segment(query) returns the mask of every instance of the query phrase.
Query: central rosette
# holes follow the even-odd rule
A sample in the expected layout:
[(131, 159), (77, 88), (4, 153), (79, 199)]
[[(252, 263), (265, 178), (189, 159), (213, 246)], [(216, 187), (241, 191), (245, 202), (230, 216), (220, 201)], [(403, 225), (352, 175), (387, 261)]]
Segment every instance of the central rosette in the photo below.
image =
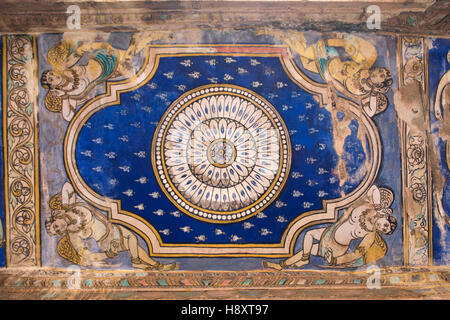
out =
[(273, 106), (254, 93), (244, 88), (223, 85), (221, 86), (205, 86), (184, 94), (169, 107), (156, 131), (153, 143), (153, 161), (156, 176), (163, 190), (176, 206), (184, 212), (194, 217), (213, 222), (234, 222), (256, 214), (273, 201), (285, 182), (290, 163), (290, 144), (284, 123)]
[(203, 121), (192, 131), (189, 144), (187, 149), (188, 163), (192, 173), (201, 181), (206, 184), (215, 187), (230, 187), (239, 183), (246, 177), (256, 164), (257, 146), (255, 140), (242, 124), (232, 119), (214, 118)]
[(236, 147), (232, 143), (225, 139), (219, 139), (212, 142), (208, 148), (207, 154), (211, 164), (217, 167), (227, 167), (233, 163), (236, 158)]

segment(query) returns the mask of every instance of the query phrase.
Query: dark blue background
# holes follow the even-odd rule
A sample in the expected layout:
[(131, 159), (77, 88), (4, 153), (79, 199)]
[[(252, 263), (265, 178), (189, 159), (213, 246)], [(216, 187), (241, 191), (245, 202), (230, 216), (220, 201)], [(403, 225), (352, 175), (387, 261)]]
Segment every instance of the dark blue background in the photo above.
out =
[[(430, 95), (430, 106), (433, 106), (430, 110), (430, 117), (432, 125), (438, 121), (434, 116), (434, 105), (437, 87), (442, 76), (450, 69), (450, 65), (447, 60), (447, 53), (450, 48), (450, 39), (429, 39), (433, 42), (433, 46), (429, 51), (429, 73)], [(450, 228), (445, 225), (445, 234), (441, 235), (441, 230), (438, 226), (435, 219), (433, 219), (432, 233), (433, 239), (433, 256), (434, 264), (443, 265), (448, 264), (448, 257), (450, 253), (448, 246), (450, 242)], [(441, 161), (440, 168), (441, 173), (446, 180), (443, 197), (443, 205), (446, 213), (450, 212), (450, 173), (446, 163), (445, 142), (439, 138), (438, 149), (439, 147)], [(447, 248), (442, 248), (441, 241), (447, 242)], [(434, 129), (433, 133), (438, 135), (438, 129)]]
[[(336, 175), (332, 173), (338, 161), (337, 155), (333, 148), (331, 115), (315, 101), (313, 97), (293, 83), (283, 70), (279, 59), (274, 57), (255, 57), (233, 56), (234, 62), (226, 63), (225, 56), (196, 56), (192, 57), (167, 57), (161, 58), (158, 70), (150, 81), (138, 89), (120, 95), (121, 105), (108, 107), (93, 115), (81, 131), (76, 146), (76, 158), (78, 169), (88, 185), (99, 194), (122, 201), (122, 209), (142, 216), (158, 230), (170, 229), (171, 235), (160, 234), (165, 243), (196, 243), (195, 237), (202, 234), (207, 237), (206, 243), (230, 243), (230, 235), (236, 235), (242, 238), (238, 243), (272, 244), (278, 243), (289, 222), (276, 222), (279, 215), (291, 221), (302, 213), (322, 208), (322, 199), (339, 198), (341, 191), (349, 193), (360, 183), (361, 177), (352, 183), (346, 182), (341, 189)], [(251, 229), (243, 229), (243, 222), (228, 224), (213, 224), (196, 220), (182, 213), (178, 218), (168, 213), (178, 210), (165, 196), (154, 178), (150, 157), (151, 143), (156, 126), (169, 105), (184, 92), (211, 83), (211, 77), (216, 77), (218, 82), (242, 86), (258, 93), (274, 105), (284, 120), (289, 131), (296, 130), (291, 132), (292, 154), (292, 165), (288, 181), (276, 200), (282, 201), (285, 205), (278, 208), (274, 202), (263, 211), (267, 218), (252, 217), (246, 220), (254, 225)], [(361, 143), (356, 136), (358, 124), (355, 119), (350, 126), (352, 133), (346, 140), (345, 145), (348, 172), (351, 178), (363, 165), (366, 158)], [(134, 181), (143, 175), (149, 180), (145, 185)], [(202, 75), (196, 80), (188, 75), (196, 70)], [(135, 192), (132, 198), (122, 193), (129, 188)], [(273, 233), (263, 236), (259, 233), (262, 228), (268, 229)], [(180, 228), (189, 225), (193, 231), (185, 234)], [(179, 63), (189, 59), (193, 63), (189, 68)], [(116, 159), (110, 159), (104, 155), (110, 152), (116, 152)], [(147, 194), (158, 191), (161, 198), (155, 199)], [(133, 207), (141, 203), (145, 205), (145, 211), (140, 211)], [(119, 166), (130, 166), (129, 174), (120, 170)], [(318, 160), (313, 165), (306, 162), (309, 156)], [(218, 236), (213, 232), (217, 227), (226, 233)], [(324, 198), (317, 197), (319, 190), (328, 192)], [(108, 183), (112, 177), (120, 182), (115, 186)], [(300, 197), (292, 197), (295, 189), (304, 194)], [(118, 139), (123, 135), (128, 135), (128, 144)], [(145, 159), (133, 154), (141, 151), (145, 151)], [(292, 178), (293, 172), (300, 172), (304, 177)], [(153, 213), (158, 209), (165, 211), (163, 217)], [(318, 175), (318, 168), (324, 168), (328, 173)], [(213, 66), (204, 61), (214, 59), (218, 62)], [(166, 72), (174, 72), (173, 78), (169, 79), (165, 76)], [(226, 73), (235, 79), (227, 81), (223, 79)], [(308, 186), (308, 180), (315, 180), (318, 185)], [(86, 150), (92, 151), (92, 157), (82, 155)], [(91, 169), (98, 166), (103, 167), (100, 173)], [(252, 66), (250, 60), (256, 59), (260, 64)], [(238, 73), (238, 67), (245, 69), (248, 73)], [(102, 138), (102, 145), (92, 141), (98, 138)], [(303, 207), (304, 202), (314, 203), (308, 208)], [(324, 150), (319, 150), (319, 143), (326, 145)], [(257, 87), (251, 85), (256, 81), (263, 84)], [(180, 90), (177, 85), (185, 85), (185, 90)], [(312, 127), (319, 132), (308, 132)], [(277, 83), (283, 83), (283, 87), (277, 87)], [(334, 178), (335, 182), (330, 184), (330, 178)], [(140, 127), (131, 126), (138, 123)]]

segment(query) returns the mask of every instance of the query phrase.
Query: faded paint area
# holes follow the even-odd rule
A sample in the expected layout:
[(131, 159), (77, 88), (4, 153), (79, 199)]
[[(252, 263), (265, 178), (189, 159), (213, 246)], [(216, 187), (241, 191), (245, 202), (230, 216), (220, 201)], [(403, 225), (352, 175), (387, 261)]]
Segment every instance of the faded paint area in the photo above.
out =
[[(65, 287), (59, 276), (81, 269), (83, 288), (155, 288), (171, 291), (177, 283), (177, 297), (232, 297), (222, 289), (242, 290), (237, 296), (270, 297), (264, 288), (308, 288), (322, 285), (359, 287), (368, 284), (367, 266), (382, 266), (383, 286), (409, 286), (420, 291), (416, 268), (427, 268), (425, 283), (436, 285), (448, 282), (449, 233), (450, 95), (448, 63), (442, 52), (449, 52), (449, 39), (342, 32), (329, 33), (309, 31), (290, 25), (263, 24), (247, 27), (204, 28), (194, 23), (176, 31), (159, 24), (157, 32), (139, 28), (139, 32), (72, 32), (2, 37), (1, 47), (5, 62), (2, 74), (4, 169), (5, 217), (0, 216), (5, 248), (0, 247), (5, 275), (11, 268), (38, 267), (56, 275), (44, 274), (46, 287)], [(10, 278), (4, 283), (12, 293), (14, 286), (33, 289), (33, 283)], [(110, 297), (133, 298), (138, 294), (124, 291)], [(56, 299), (61, 296), (44, 291), (40, 298)], [(215, 293), (198, 293), (207, 287), (218, 289)], [(213, 13), (209, 24), (222, 23)], [(299, 297), (299, 292), (286, 292), (285, 296)], [(420, 296), (417, 291), (409, 290), (407, 295)], [(201, 127), (201, 138), (192, 134)], [(394, 137), (397, 142), (384, 146)], [(149, 297), (165, 296), (152, 292)], [(399, 268), (412, 268), (402, 273)]]

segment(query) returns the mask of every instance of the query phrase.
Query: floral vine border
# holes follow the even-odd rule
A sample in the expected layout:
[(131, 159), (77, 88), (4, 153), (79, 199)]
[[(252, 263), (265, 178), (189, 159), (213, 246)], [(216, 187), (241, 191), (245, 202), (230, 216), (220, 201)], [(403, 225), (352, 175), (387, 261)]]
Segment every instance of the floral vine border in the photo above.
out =
[[(405, 265), (427, 265), (432, 264), (431, 229), (431, 176), (428, 165), (428, 142), (426, 130), (409, 127), (405, 122), (401, 122), (401, 136), (403, 167), (403, 188), (404, 234), (405, 247), (404, 258)], [(399, 77), (400, 86), (407, 84), (411, 81), (419, 81), (424, 94), (428, 98), (427, 52), (428, 48), (426, 39), (418, 37), (399, 37), (400, 72)], [(426, 128), (430, 125), (427, 119)]]
[(37, 165), (36, 95), (36, 66), (35, 41), (34, 36), (20, 35), (3, 36), (4, 46), (3, 68), (4, 72), (3, 80), (3, 134), (4, 144), (6, 231), (7, 242), (6, 251), (6, 261), (8, 267), (27, 267), (40, 265), (39, 242), (39, 203)]

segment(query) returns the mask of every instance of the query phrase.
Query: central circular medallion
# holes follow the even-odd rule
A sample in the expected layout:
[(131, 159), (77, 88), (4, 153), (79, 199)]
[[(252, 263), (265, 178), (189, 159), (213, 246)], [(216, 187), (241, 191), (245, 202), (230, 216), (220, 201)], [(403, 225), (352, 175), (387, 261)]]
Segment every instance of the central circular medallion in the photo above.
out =
[(289, 137), (284, 122), (274, 107), (260, 96), (245, 88), (228, 85), (208, 85), (189, 91), (178, 98), (166, 111), (155, 132), (152, 147), (152, 162), (158, 182), (169, 199), (183, 212), (197, 219), (219, 223), (229, 223), (246, 219), (261, 211), (273, 201), (281, 190), (288, 176), (291, 154)]
[(207, 149), (207, 153), (208, 159), (212, 165), (216, 167), (223, 168), (227, 167), (235, 161), (236, 157), (236, 147), (229, 141), (225, 139), (217, 139), (210, 144)]

